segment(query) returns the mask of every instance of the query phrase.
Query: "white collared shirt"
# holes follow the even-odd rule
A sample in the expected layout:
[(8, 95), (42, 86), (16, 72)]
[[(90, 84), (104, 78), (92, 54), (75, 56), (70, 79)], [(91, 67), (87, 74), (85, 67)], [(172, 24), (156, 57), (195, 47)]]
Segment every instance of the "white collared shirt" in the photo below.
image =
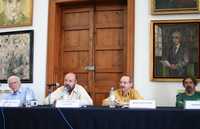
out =
[(175, 53), (176, 55), (180, 47), (180, 44), (176, 45), (176, 47)]
[(81, 85), (77, 84), (76, 84), (74, 89), (72, 90), (71, 94), (68, 94), (68, 93), (65, 87), (63, 86), (62, 86), (58, 88), (46, 98), (45, 99), (44, 104), (54, 104), (56, 100), (65, 99), (80, 100), (81, 106), (89, 105), (93, 105), (93, 102), (91, 98), (88, 94), (87, 92)]

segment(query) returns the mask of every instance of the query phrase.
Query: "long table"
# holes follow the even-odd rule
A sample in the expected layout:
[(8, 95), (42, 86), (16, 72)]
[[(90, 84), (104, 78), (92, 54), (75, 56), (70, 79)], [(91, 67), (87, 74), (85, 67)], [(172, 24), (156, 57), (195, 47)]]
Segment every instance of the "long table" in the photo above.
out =
[(1, 108), (0, 123), (0, 129), (61, 129), (200, 129), (200, 110), (189, 110), (170, 108), (144, 109), (134, 109), (112, 108), (114, 109), (108, 108), (97, 107), (75, 108), (62, 108), (40, 107), (33, 108)]

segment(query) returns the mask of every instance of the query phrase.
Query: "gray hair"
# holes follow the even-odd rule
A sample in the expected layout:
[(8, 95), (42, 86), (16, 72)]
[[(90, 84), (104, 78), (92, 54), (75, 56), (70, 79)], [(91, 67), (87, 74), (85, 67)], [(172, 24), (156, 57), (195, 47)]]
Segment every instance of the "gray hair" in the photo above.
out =
[(14, 75), (13, 75), (9, 77), (7, 81), (8, 84), (10, 81), (10, 80), (15, 79), (17, 80), (17, 82), (21, 83), (21, 81), (19, 77)]
[(182, 35), (181, 33), (182, 32), (176, 31), (172, 33), (172, 36), (178, 36), (180, 39)]

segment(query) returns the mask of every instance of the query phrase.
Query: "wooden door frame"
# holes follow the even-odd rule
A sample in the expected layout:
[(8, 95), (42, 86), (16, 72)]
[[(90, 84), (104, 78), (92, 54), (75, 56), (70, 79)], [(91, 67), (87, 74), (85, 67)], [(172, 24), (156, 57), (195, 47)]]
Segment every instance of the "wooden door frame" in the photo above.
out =
[[(60, 27), (62, 20), (61, 22), (62, 10), (62, 5), (73, 3), (89, 2), (91, 0), (49, 0), (49, 8), (48, 27), (48, 38), (47, 57), (47, 64), (46, 85), (54, 84), (54, 83), (58, 82), (62, 83), (64, 79), (60, 80), (58, 80), (62, 77), (62, 73), (60, 72), (63, 68), (59, 67), (61, 63), (60, 64), (61, 60), (59, 60), (60, 55), (59, 50), (61, 49), (59, 45), (58, 45), (61, 41), (60, 37), (61, 33), (61, 27)], [(127, 0), (127, 41), (126, 58), (127, 62), (125, 64), (125, 74), (127, 74), (133, 77), (134, 70), (133, 67), (134, 61), (133, 57), (134, 49), (134, 28), (135, 22), (134, 18), (135, 14), (135, 0)], [(47, 94), (47, 90), (46, 89), (46, 95)], [(48, 89), (47, 85), (46, 88), (47, 89)]]

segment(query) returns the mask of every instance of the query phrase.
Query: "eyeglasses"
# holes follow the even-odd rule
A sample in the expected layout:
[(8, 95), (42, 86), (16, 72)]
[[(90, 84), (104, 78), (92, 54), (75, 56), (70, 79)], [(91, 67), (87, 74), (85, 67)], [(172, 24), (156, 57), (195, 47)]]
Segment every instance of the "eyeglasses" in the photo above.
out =
[(118, 83), (126, 85), (130, 83), (131, 82), (120, 82)]
[(9, 85), (16, 84), (19, 82), (15, 81), (14, 82), (10, 82), (8, 83)]

